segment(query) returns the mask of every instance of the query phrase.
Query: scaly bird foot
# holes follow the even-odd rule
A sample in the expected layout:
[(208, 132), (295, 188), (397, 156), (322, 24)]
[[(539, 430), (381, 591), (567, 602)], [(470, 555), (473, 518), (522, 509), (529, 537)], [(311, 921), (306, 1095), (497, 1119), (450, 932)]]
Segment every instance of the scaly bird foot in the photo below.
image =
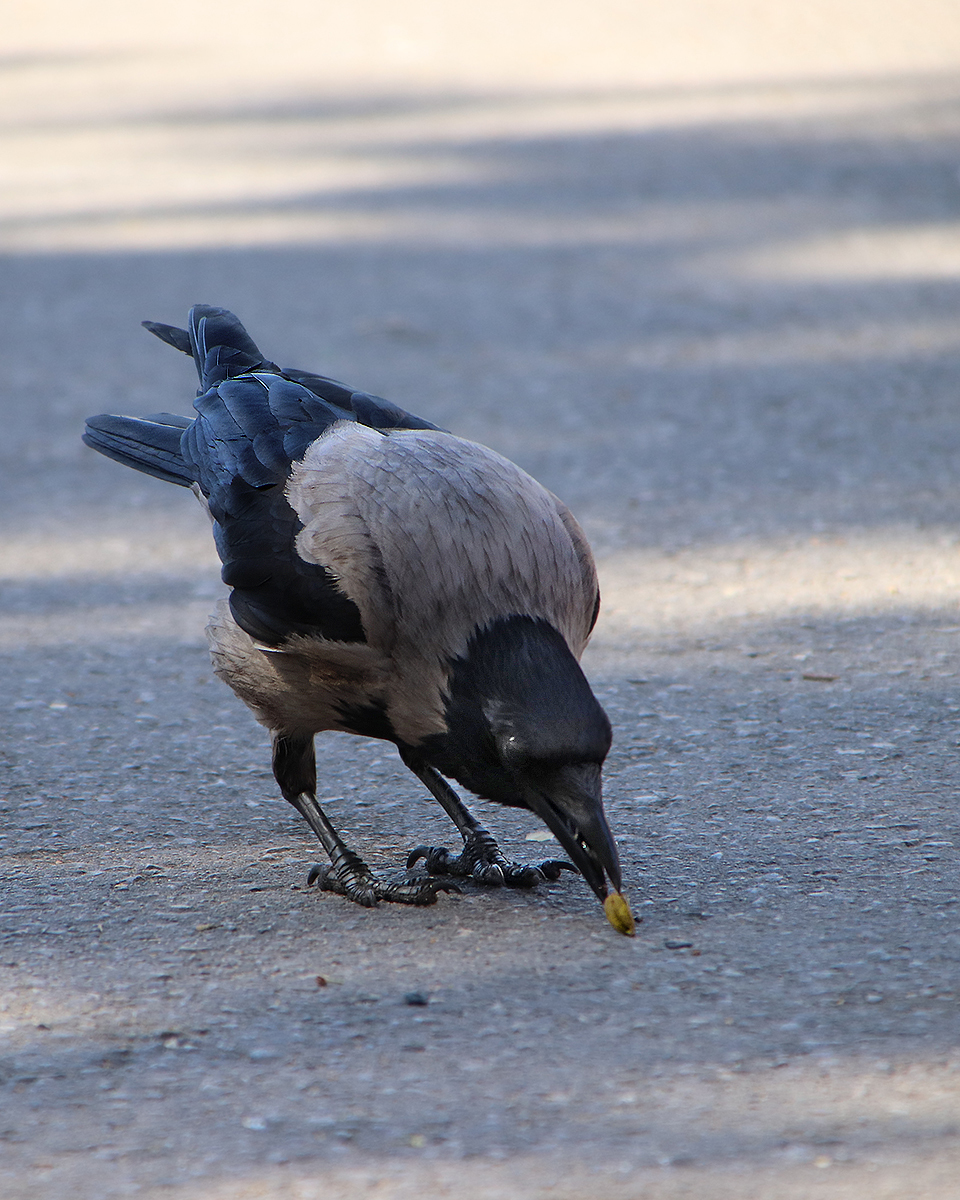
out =
[(357, 859), (361, 869), (352, 864), (347, 869), (342, 863), (338, 868), (331, 865), (315, 864), (309, 872), (307, 882), (309, 887), (315, 884), (322, 890), (339, 894), (365, 907), (372, 907), (382, 901), (424, 906), (435, 904), (439, 892), (460, 891), (455, 885), (445, 880), (423, 877), (386, 881), (377, 879), (361, 861)]
[(466, 837), (462, 851), (458, 856), (441, 847), (418, 846), (407, 857), (407, 869), (412, 868), (421, 858), (430, 875), (450, 875), (472, 879), (491, 886), (507, 886), (521, 888), (531, 888), (542, 882), (558, 880), (563, 870), (577, 871), (576, 867), (564, 860), (549, 860), (535, 866), (526, 864), (511, 862), (505, 858), (494, 838), (485, 829), (478, 829)]

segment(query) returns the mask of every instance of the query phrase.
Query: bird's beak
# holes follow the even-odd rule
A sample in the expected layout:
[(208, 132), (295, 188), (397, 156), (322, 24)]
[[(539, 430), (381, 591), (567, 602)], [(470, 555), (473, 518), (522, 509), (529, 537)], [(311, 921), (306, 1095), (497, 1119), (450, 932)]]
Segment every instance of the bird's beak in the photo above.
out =
[(601, 769), (597, 763), (562, 766), (534, 782), (529, 781), (524, 796), (529, 806), (544, 822), (555, 836), (602, 903), (609, 893), (608, 881), (618, 893), (621, 888), (621, 874), (618, 851), (602, 807)]

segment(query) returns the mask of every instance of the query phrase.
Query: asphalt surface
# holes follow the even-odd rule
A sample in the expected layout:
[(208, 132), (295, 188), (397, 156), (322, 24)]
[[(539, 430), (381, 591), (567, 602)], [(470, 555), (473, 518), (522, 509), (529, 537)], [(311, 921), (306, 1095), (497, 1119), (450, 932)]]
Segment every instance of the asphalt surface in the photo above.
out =
[[(151, 185), (112, 209), (88, 190), (39, 217), (32, 201), (5, 226), (0, 311), (6, 349), (2, 385), (2, 903), (0, 907), (0, 1194), (13, 1200), (59, 1197), (336, 1197), (885, 1198), (953, 1200), (960, 1176), (960, 827), (957, 814), (960, 731), (959, 83), (943, 74), (626, 94), (410, 93), (83, 127), (92, 178), (136, 143)], [(634, 941), (616, 935), (583, 882), (569, 877), (531, 893), (468, 888), (428, 909), (360, 909), (304, 885), (318, 847), (272, 784), (267, 735), (209, 671), (202, 626), (221, 589), (204, 516), (188, 493), (126, 471), (79, 446), (83, 417), (101, 411), (189, 410), (192, 366), (138, 328), (141, 318), (177, 323), (195, 300), (233, 307), (269, 356), (345, 379), (511, 456), (573, 506), (597, 549), (606, 604), (585, 664), (617, 731), (604, 786), (639, 927)], [(317, 740), (324, 806), (369, 862), (386, 870), (422, 841), (453, 845), (451, 827), (386, 745), (327, 734)], [(532, 859), (552, 853), (534, 818), (476, 805), (508, 853)], [(207, 156), (180, 201), (170, 181), (201, 145)], [(239, 194), (230, 173), (253, 160), (259, 194)]]

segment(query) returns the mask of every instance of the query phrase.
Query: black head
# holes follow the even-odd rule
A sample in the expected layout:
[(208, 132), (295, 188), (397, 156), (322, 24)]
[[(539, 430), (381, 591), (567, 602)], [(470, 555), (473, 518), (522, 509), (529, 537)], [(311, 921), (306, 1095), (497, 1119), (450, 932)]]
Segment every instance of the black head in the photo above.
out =
[(620, 871), (616, 847), (602, 808), (601, 767), (611, 745), (611, 725), (562, 635), (550, 623), (520, 615), (498, 620), (474, 635), (465, 654), (452, 665), (446, 711), (449, 732), (424, 748), (436, 767), (478, 794), (501, 803), (531, 809), (547, 824), (598, 897), (607, 896), (607, 879), (619, 891)]

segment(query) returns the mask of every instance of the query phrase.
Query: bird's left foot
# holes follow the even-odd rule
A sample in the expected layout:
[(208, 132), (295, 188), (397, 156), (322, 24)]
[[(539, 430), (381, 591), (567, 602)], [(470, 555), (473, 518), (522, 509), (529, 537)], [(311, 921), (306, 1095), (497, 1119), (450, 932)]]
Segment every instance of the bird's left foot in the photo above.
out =
[(493, 836), (482, 827), (467, 836), (461, 854), (455, 855), (443, 847), (418, 846), (408, 854), (407, 868), (411, 869), (422, 858), (429, 875), (450, 875), (463, 878), (471, 878), (486, 885), (531, 888), (545, 881), (557, 881), (563, 870), (578, 871), (574, 865), (564, 860), (548, 860), (535, 866), (506, 860)]
[(307, 886), (317, 885), (320, 890), (332, 892), (344, 896), (365, 907), (372, 907), (381, 901), (423, 906), (435, 904), (439, 892), (459, 891), (455, 884), (441, 879), (425, 878), (406, 878), (395, 880), (381, 880), (374, 876), (364, 865), (362, 872), (351, 872), (339, 871), (332, 865), (315, 864), (308, 873)]

